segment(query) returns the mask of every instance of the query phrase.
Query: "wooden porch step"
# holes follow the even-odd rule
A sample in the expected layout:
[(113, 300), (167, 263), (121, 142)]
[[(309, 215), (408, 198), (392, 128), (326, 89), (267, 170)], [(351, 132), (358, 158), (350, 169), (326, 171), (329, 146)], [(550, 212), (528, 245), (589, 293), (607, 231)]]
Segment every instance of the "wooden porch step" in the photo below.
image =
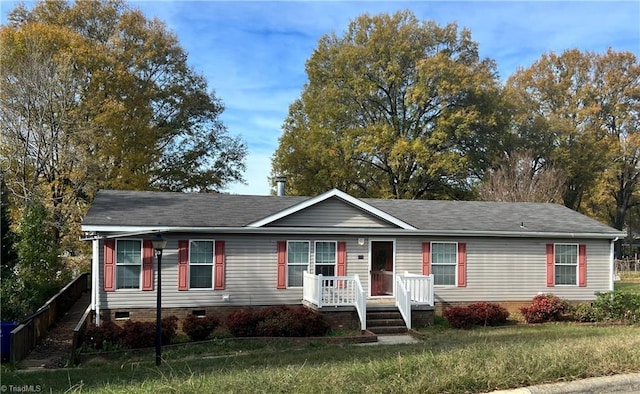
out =
[(367, 317), (367, 327), (372, 326), (401, 326), (405, 324), (404, 320), (401, 318), (389, 318), (375, 319)]
[(401, 314), (396, 306), (378, 306), (373, 308), (368, 307), (366, 319), (367, 323), (367, 329), (376, 334), (401, 334), (407, 332), (407, 328)]
[(397, 309), (394, 313), (394, 311), (389, 311), (373, 312), (367, 311), (367, 319), (378, 320), (394, 319), (398, 319), (402, 320), (402, 316)]
[(407, 327), (405, 326), (385, 326), (381, 327), (367, 327), (368, 330), (373, 333), (378, 335), (383, 334), (403, 334), (408, 332)]

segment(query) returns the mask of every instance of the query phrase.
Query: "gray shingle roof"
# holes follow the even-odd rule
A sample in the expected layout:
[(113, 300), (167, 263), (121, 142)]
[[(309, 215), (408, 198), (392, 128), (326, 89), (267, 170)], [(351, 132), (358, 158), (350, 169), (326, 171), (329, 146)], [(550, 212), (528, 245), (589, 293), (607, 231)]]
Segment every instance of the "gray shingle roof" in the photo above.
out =
[[(97, 195), (83, 222), (83, 226), (144, 226), (173, 227), (242, 227), (305, 201), (311, 197), (277, 196), (252, 196), (217, 194), (124, 191), (102, 190)], [(361, 201), (389, 214), (423, 231), (464, 232), (541, 232), (575, 234), (604, 234), (619, 235), (618, 231), (561, 205), (537, 203), (509, 203), (497, 202), (361, 199)]]
[(561, 205), (555, 204), (522, 202), (518, 203), (475, 201), (457, 201), (381, 200), (377, 199), (373, 200), (363, 199), (366, 203), (397, 217), (422, 230), (463, 231), (534, 232), (598, 233), (609, 233), (618, 231), (610, 227)]
[(247, 196), (206, 193), (185, 193), (130, 191), (100, 190), (96, 196), (91, 207), (83, 221), (83, 225), (146, 226), (207, 227), (241, 227), (267, 216), (274, 214), (307, 199), (309, 197)]

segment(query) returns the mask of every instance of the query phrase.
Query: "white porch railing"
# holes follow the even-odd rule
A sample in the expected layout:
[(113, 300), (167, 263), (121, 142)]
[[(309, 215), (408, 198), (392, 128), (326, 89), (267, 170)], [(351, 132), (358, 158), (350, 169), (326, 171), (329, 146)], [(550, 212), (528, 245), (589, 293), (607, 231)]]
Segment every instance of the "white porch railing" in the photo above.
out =
[(305, 271), (303, 275), (303, 300), (307, 301), (315, 305), (319, 308), (326, 306), (354, 306), (356, 309), (361, 322), (362, 330), (366, 329), (366, 296), (358, 276), (332, 276), (314, 275)]
[(403, 318), (408, 329), (411, 329), (411, 309), (410, 294), (403, 281), (401, 276), (396, 276), (396, 304)]
[(398, 275), (396, 278), (396, 304), (408, 328), (411, 329), (411, 309), (412, 305), (425, 305), (434, 306), (434, 294), (433, 275), (426, 276), (422, 275), (412, 274), (406, 271), (404, 276)]
[(354, 282), (356, 287), (355, 291), (356, 301), (355, 305), (361, 324), (361, 330), (366, 330), (366, 295), (361, 283), (358, 275), (354, 275), (355, 280)]
[(319, 286), (320, 284), (317, 276), (310, 274), (306, 271), (304, 271), (303, 276), (303, 300), (307, 301), (311, 303), (320, 307), (321, 302), (320, 301), (321, 297), (320, 296)]
[(405, 271), (405, 273), (402, 277), (406, 287), (410, 293), (411, 297), (411, 301), (413, 304), (434, 306), (434, 286), (433, 275), (427, 275), (429, 276), (413, 274)]

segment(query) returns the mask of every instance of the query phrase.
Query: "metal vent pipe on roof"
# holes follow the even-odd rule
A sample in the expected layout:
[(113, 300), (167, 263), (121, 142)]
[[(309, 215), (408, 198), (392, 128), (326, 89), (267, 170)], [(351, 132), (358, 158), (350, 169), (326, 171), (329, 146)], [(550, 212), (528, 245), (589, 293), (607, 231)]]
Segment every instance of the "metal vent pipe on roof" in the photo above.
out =
[(275, 180), (276, 182), (277, 196), (284, 196), (285, 194), (285, 186), (287, 178), (284, 176), (277, 176)]

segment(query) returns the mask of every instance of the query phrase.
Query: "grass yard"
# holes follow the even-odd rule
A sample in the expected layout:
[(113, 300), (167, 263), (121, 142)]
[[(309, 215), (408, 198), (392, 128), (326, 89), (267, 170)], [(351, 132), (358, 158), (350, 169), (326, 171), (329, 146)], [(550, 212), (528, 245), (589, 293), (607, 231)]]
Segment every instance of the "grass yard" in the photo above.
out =
[(451, 393), (480, 392), (589, 377), (640, 371), (640, 338), (638, 326), (603, 326), (568, 324), (522, 325), (461, 331), (435, 327), (422, 330), (425, 336), (421, 343), (412, 345), (359, 346), (353, 345), (288, 344), (284, 343), (260, 344), (221, 340), (190, 350), (183, 349), (166, 352), (167, 362), (159, 368), (155, 367), (153, 353), (138, 359), (129, 358), (117, 361), (93, 360), (80, 367), (54, 371), (20, 372), (2, 369), (2, 385), (41, 385), (42, 392), (91, 393), (183, 393), (206, 392), (241, 393), (419, 393)]
[(614, 283), (614, 286), (615, 290), (621, 290), (636, 293), (640, 293), (640, 279), (637, 279), (633, 280), (628, 280), (618, 281)]
[(622, 281), (640, 281), (640, 271), (628, 271), (626, 272), (619, 272), (618, 274), (620, 277)]

